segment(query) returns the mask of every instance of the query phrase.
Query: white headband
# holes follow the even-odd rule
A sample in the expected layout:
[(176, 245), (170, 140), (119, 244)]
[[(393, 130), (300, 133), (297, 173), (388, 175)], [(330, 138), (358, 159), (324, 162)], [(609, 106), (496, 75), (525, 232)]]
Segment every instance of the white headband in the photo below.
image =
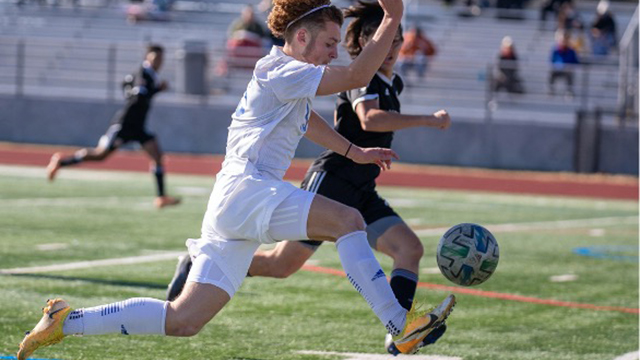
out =
[(289, 22), (285, 29), (285, 31), (294, 23), (307, 16), (319, 10), (332, 6), (331, 4), (326, 4), (328, 5), (323, 5), (312, 9), (306, 12), (300, 16)]

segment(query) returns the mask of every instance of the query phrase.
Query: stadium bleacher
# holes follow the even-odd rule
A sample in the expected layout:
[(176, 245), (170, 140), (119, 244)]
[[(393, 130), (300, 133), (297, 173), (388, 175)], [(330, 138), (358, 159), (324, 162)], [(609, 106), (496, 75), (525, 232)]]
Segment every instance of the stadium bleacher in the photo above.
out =
[[(56, 7), (28, 4), (18, 7), (10, 1), (0, 3), (2, 11), (0, 46), (0, 93), (15, 92), (18, 44), (24, 41), (25, 47), (22, 92), (27, 93), (88, 97), (119, 97), (118, 81), (134, 69), (141, 58), (144, 44), (151, 41), (163, 44), (169, 52), (162, 74), (171, 84), (176, 80), (176, 54), (185, 41), (196, 40), (204, 42), (208, 48), (209, 85), (213, 94), (241, 95), (250, 77), (250, 71), (233, 71), (224, 78), (215, 78), (213, 68), (223, 56), (227, 27), (239, 12), (242, 4), (219, 1), (197, 2), (178, 1), (167, 22), (142, 22), (132, 25), (125, 21), (125, 3), (108, 3), (103, 6), (81, 6), (76, 8), (64, 3)], [(489, 116), (494, 119), (538, 121), (540, 117), (538, 111), (543, 111), (545, 119), (556, 121), (573, 121), (575, 112), (581, 105), (615, 107), (618, 76), (615, 58), (610, 59), (611, 64), (593, 65), (576, 73), (577, 93), (573, 99), (547, 95), (548, 58), (554, 39), (553, 30), (540, 30), (535, 4), (523, 11), (522, 21), (497, 19), (492, 9), (487, 9), (480, 17), (458, 17), (458, 9), (443, 7), (439, 1), (413, 1), (408, 4), (409, 11), (405, 23), (419, 22), (438, 46), (439, 52), (431, 61), (425, 81), (409, 77), (403, 104), (405, 111), (433, 111), (438, 108), (446, 108), (466, 118), (482, 120)], [(520, 96), (509, 96), (505, 94), (487, 94), (487, 82), (501, 40), (506, 34), (513, 38), (520, 57), (520, 71), (527, 93)], [(632, 12), (631, 3), (615, 14), (619, 28), (623, 30)], [(586, 24), (591, 20), (595, 2), (581, 2), (579, 9)], [(348, 55), (343, 51), (336, 63), (346, 63)], [(168, 101), (180, 101), (184, 96), (175, 93)], [(332, 99), (321, 100), (320, 105), (331, 106)], [(587, 88), (580, 89), (585, 80)]]

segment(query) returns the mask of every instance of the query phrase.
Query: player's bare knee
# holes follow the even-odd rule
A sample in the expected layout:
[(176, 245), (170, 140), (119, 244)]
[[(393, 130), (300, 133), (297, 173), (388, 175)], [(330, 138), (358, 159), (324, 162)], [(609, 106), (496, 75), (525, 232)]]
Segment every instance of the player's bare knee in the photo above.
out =
[(339, 233), (338, 235), (341, 236), (357, 231), (364, 231), (366, 227), (365, 221), (360, 213), (356, 209), (349, 207), (344, 207), (339, 214), (340, 218)]
[(414, 262), (419, 262), (424, 254), (424, 248), (422, 244), (416, 236), (415, 238), (405, 239), (402, 241), (398, 242), (398, 246), (395, 250), (395, 256), (391, 256), (395, 259), (398, 258)]
[(424, 253), (424, 248), (421, 242), (418, 241), (409, 248), (409, 251), (408, 258), (417, 262), (419, 262), (422, 257), (423, 257)]

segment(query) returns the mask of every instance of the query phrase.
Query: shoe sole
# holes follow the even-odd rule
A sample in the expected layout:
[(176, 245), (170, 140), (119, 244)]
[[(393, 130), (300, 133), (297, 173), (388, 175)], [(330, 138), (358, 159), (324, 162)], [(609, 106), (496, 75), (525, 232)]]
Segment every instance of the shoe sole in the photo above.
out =
[[(422, 328), (415, 330), (404, 338), (403, 342), (413, 341), (418, 340), (414, 347), (404, 354), (413, 354), (417, 352), (421, 347), (420, 346), (425, 338), (434, 330), (442, 326), (452, 311), (456, 304), (456, 300), (454, 295), (449, 295), (439, 306), (446, 304), (440, 315), (435, 315), (434, 313), (438, 308), (434, 309), (434, 312), (429, 313), (433, 316), (437, 317), (437, 319)], [(392, 344), (396, 345), (397, 341)]]

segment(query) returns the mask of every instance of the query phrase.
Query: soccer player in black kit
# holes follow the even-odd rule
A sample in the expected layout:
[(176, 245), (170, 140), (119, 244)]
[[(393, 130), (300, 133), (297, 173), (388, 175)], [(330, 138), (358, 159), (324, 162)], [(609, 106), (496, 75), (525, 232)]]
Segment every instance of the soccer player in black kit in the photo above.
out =
[(156, 179), (157, 189), (157, 196), (154, 203), (157, 208), (179, 204), (180, 199), (165, 195), (163, 157), (156, 137), (147, 131), (145, 126), (147, 115), (151, 105), (151, 101), (155, 94), (167, 89), (167, 82), (159, 81), (157, 73), (163, 64), (163, 48), (158, 45), (150, 45), (147, 49), (145, 58), (140, 69), (123, 88), (126, 99), (126, 106), (115, 115), (110, 126), (105, 134), (101, 137), (97, 146), (93, 149), (85, 148), (76, 151), (74, 155), (63, 158), (61, 152), (53, 155), (47, 168), (48, 178), (51, 182), (60, 168), (77, 164), (86, 161), (101, 161), (105, 159), (121, 146), (129, 142), (138, 142), (153, 161), (150, 169)]
[[(384, 199), (377, 194), (375, 179), (380, 175), (380, 168), (375, 165), (361, 165), (349, 160), (345, 155), (326, 150), (314, 161), (303, 180), (301, 188), (324, 196), (354, 208), (361, 212), (367, 225), (366, 232), (371, 247), (393, 258), (394, 262), (390, 285), (401, 306), (410, 310), (418, 282), (419, 262), (423, 254), (423, 246), (418, 237)], [(357, 146), (391, 148), (394, 131), (414, 127), (433, 127), (446, 130), (450, 124), (450, 116), (443, 109), (431, 115), (406, 115), (400, 113), (400, 102), (398, 96), (403, 91), (403, 80), (392, 71), (404, 39), (400, 27), (386, 60), (367, 87), (352, 90), (339, 94), (336, 106), (335, 130)], [(278, 243), (274, 249), (255, 254), (248, 272), (250, 276), (285, 278), (299, 270), (321, 244), (321, 241), (286, 241)], [(354, 18), (347, 28), (344, 45), (352, 58), (357, 56), (376, 31), (383, 17), (383, 10), (377, 3), (360, 1), (345, 11), (345, 16)], [(174, 277), (168, 288), (167, 299), (173, 299), (180, 293), (191, 265), (189, 256), (180, 258)], [(435, 342), (446, 330), (445, 324), (424, 338), (423, 346)], [(385, 346), (393, 354), (389, 336)]]

